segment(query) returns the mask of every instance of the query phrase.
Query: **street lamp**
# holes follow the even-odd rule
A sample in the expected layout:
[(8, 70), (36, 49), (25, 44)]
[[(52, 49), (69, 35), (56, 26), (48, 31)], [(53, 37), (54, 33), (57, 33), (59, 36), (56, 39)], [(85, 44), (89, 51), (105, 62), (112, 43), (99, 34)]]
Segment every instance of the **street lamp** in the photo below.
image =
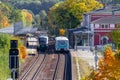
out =
[(97, 64), (98, 58), (97, 51), (97, 47), (95, 45), (94, 53), (94, 57), (95, 67), (95, 71), (97, 68)]

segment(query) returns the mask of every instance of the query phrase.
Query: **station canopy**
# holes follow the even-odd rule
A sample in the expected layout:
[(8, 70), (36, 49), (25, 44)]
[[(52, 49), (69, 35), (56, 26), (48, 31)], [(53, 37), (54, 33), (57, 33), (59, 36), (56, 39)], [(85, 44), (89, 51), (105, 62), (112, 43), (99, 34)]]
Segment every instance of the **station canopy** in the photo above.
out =
[(0, 29), (0, 33), (5, 33), (10, 34), (14, 34), (14, 27), (12, 26), (13, 27), (9, 27)]
[(84, 27), (80, 27), (82, 28), (79, 28), (73, 31), (74, 34), (85, 33), (91, 33), (91, 32), (88, 28)]
[(4, 33), (14, 35), (26, 35), (28, 33), (34, 33), (39, 29), (36, 27), (28, 26), (24, 26), (22, 21), (18, 21), (20, 22), (16, 22), (9, 27), (4, 28), (0, 29), (0, 33)]
[(79, 28), (69, 29), (69, 31), (76, 35), (78, 34), (82, 34), (81, 33), (83, 34), (86, 33), (90, 33), (91, 34), (92, 33), (91, 30), (86, 27), (81, 27)]
[(23, 28), (16, 31), (15, 30), (13, 26), (9, 27), (0, 29), (0, 33), (4, 33), (14, 35), (24, 35), (28, 33), (35, 33), (38, 29), (39, 28), (27, 27), (23, 27)]

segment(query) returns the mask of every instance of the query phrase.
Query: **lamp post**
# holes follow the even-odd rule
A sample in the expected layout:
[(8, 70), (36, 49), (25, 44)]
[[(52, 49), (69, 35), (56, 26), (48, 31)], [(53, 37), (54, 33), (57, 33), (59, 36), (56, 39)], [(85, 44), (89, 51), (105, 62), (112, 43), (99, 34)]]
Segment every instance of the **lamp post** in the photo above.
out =
[(97, 64), (98, 58), (97, 51), (97, 47), (95, 45), (94, 53), (94, 57), (95, 67), (95, 71), (97, 68)]

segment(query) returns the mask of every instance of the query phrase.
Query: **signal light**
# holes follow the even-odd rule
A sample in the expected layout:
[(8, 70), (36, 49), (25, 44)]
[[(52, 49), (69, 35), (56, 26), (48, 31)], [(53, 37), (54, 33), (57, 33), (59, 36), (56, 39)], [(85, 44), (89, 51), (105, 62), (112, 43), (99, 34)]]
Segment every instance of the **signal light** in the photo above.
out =
[(10, 49), (9, 52), (9, 68), (11, 69), (20, 67), (19, 66), (19, 55), (18, 57), (19, 52), (18, 49)]
[(10, 43), (10, 48), (13, 49), (17, 49), (18, 44), (18, 40), (11, 40)]

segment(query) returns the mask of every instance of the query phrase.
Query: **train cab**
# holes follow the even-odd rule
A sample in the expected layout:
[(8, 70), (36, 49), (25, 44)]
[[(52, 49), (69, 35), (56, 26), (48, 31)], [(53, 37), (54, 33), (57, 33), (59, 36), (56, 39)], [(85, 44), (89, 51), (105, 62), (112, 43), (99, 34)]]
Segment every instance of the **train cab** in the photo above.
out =
[(68, 38), (63, 36), (58, 36), (60, 37), (56, 37), (55, 40), (55, 51), (58, 51), (56, 52), (61, 51), (69, 51), (69, 42)]
[(40, 35), (42, 36), (39, 36), (39, 50), (41, 51), (45, 51), (47, 49), (48, 45), (48, 36), (44, 35)]

